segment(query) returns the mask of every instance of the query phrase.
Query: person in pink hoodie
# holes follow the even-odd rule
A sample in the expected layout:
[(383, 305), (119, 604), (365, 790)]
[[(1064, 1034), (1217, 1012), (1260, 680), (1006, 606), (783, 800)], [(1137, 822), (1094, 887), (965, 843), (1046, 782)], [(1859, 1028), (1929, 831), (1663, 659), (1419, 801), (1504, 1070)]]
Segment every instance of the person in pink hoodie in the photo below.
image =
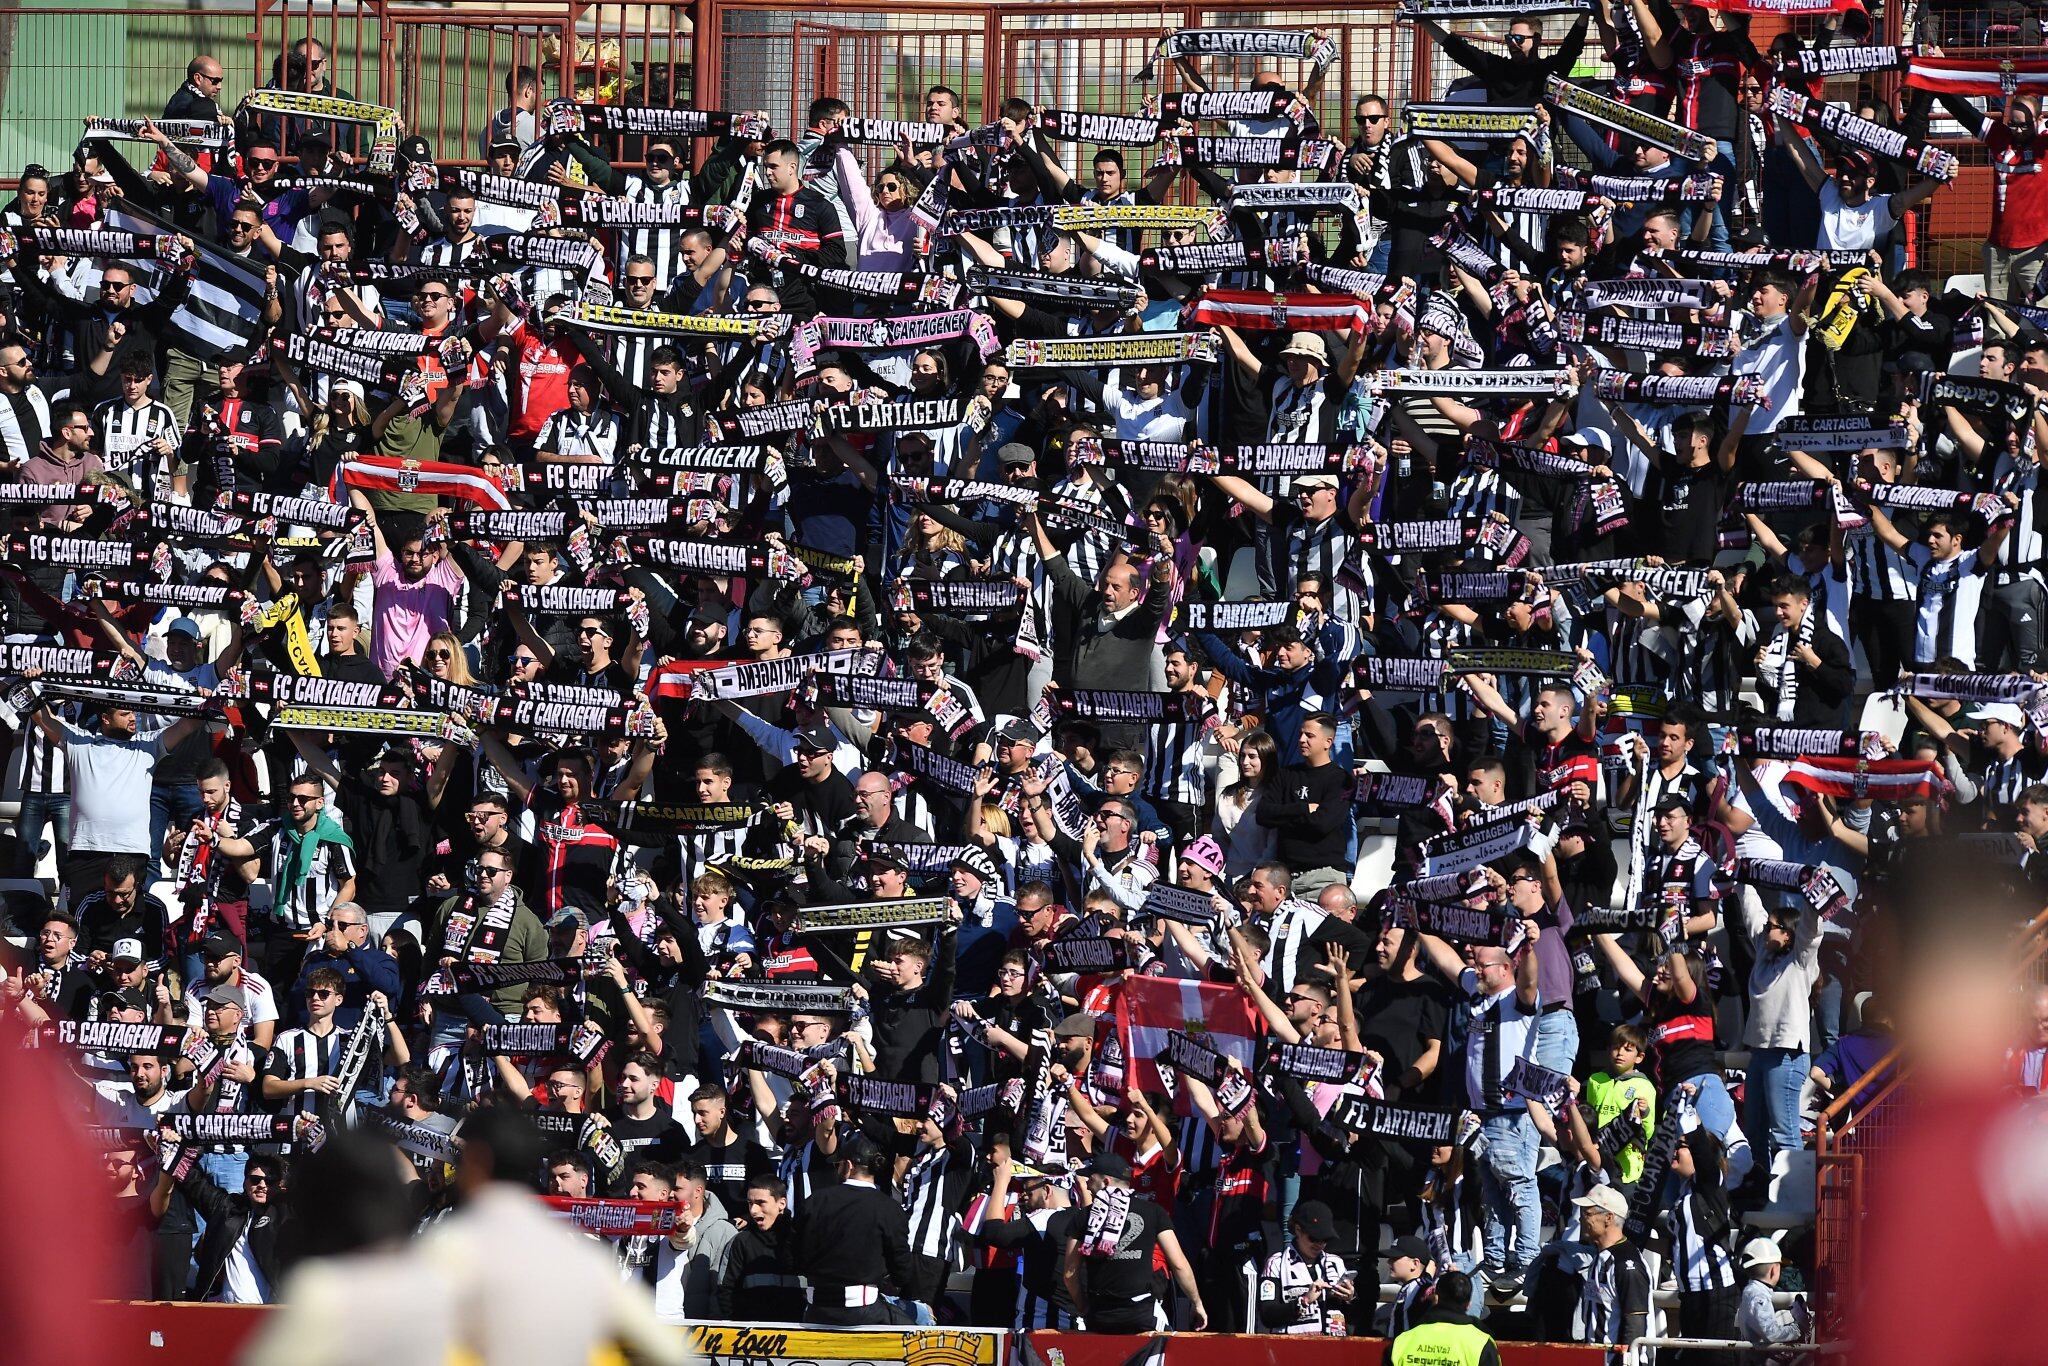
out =
[(909, 210), (923, 189), (929, 173), (912, 168), (900, 157), (882, 171), (871, 191), (852, 148), (843, 144), (835, 155), (834, 172), (841, 200), (854, 218), (858, 270), (905, 271), (914, 257), (919, 232)]

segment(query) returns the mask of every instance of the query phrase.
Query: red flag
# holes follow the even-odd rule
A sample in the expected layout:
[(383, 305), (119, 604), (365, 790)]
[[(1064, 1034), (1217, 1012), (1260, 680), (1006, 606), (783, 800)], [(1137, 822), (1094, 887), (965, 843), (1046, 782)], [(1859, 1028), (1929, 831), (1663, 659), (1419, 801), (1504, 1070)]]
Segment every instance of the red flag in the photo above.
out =
[(1906, 83), (1909, 88), (1967, 96), (2009, 95), (2018, 90), (2048, 91), (2048, 59), (2002, 58), (1970, 59), (1917, 55), (1911, 58)]
[[(1217, 1052), (1239, 1059), (1249, 1071), (1255, 1066), (1260, 1023), (1247, 995), (1236, 985), (1205, 984), (1194, 980), (1167, 977), (1133, 976), (1125, 981), (1113, 1007), (1116, 1033), (1124, 1051), (1126, 1090), (1168, 1091), (1154, 1059), (1166, 1048), (1166, 1032), (1178, 1029), (1210, 1045)], [(1177, 1101), (1177, 1108), (1186, 1113), (1185, 1103)]]
[(1947, 786), (1933, 762), (1912, 760), (1887, 760), (1867, 761), (1852, 757), (1804, 756), (1789, 762), (1784, 781), (1808, 791), (1836, 798), (1851, 799), (1873, 798), (1883, 801), (1939, 798)]

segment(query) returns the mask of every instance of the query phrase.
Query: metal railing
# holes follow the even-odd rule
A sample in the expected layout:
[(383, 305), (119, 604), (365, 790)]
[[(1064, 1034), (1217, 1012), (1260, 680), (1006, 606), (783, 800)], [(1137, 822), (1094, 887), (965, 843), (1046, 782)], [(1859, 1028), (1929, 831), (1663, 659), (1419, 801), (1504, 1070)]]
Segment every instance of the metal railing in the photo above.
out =
[(1660, 1351), (1737, 1354), (1746, 1356), (1791, 1357), (1818, 1357), (1842, 1354), (1848, 1350), (1847, 1344), (1827, 1342), (1806, 1342), (1759, 1345), (1740, 1340), (1659, 1336), (1639, 1338), (1630, 1344), (1627, 1359), (1637, 1366), (1655, 1366)]
[[(1862, 1237), (1871, 1164), (1892, 1150), (1907, 1114), (1910, 1071), (1903, 1049), (1895, 1046), (1820, 1113), (1816, 1125), (1816, 1204), (1815, 1237), (1816, 1304), (1825, 1336), (1839, 1336), (1846, 1322), (1862, 1266)], [(2048, 979), (2048, 911), (2042, 911), (2019, 932), (2014, 945), (2015, 962), (2007, 984), (2040, 983)]]

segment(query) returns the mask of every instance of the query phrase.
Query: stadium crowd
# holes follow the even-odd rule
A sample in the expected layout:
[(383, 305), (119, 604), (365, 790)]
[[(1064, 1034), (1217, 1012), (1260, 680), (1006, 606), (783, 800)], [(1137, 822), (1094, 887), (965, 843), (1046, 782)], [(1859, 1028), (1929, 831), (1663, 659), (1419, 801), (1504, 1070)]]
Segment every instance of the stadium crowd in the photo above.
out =
[[(1740, 8), (1599, 0), (1554, 47), (1536, 20), (1438, 0), (1418, 18), (1468, 75), (1442, 103), (1359, 98), (1350, 135), (1317, 126), (1324, 35), (1193, 29), (1163, 40), (1180, 92), (1105, 115), (1008, 101), (979, 127), (943, 85), (904, 123), (821, 97), (786, 131), (760, 112), (579, 106), (521, 68), (479, 147), (429, 147), (334, 85), (321, 44), (301, 41), (245, 102), (204, 55), (156, 120), (91, 120), (70, 169), (25, 168), (6, 214), (0, 409), (10, 783), (18, 792), (0, 1009), (66, 1057), (113, 1196), (133, 1215), (136, 1294), (255, 1304), (338, 1237), (292, 1208), (303, 1154), (352, 1130), (390, 1144), (421, 1228), (449, 1215), (465, 1117), (518, 1110), (548, 1139), (531, 1185), (615, 1251), (664, 1319), (1202, 1329), (1347, 1336), (1490, 1315), (1527, 1337), (1621, 1345), (1655, 1331), (1790, 1343), (1806, 1323), (1771, 1297), (1812, 1275), (1806, 1240), (1748, 1224), (1808, 1179), (1811, 1114), (1889, 1060), (1888, 1016), (1860, 964), (1891, 871), (1921, 842), (1959, 835), (2036, 887), (2048, 805), (2041, 730), (2048, 215), (2038, 60), (1973, 104), (1968, 63), (1874, 47), (1858, 12), (1758, 53)], [(1962, 295), (1906, 264), (1908, 216), (1955, 172), (1925, 137), (1936, 105), (1989, 148), (1994, 185), (1982, 291)], [(1849, 111), (1816, 101), (1827, 73), (1905, 73), (1898, 98)], [(2015, 1039), (2013, 1083), (2041, 1089), (2042, 1041)], [(1567, 81), (1593, 42), (1619, 74), (1594, 90)]]

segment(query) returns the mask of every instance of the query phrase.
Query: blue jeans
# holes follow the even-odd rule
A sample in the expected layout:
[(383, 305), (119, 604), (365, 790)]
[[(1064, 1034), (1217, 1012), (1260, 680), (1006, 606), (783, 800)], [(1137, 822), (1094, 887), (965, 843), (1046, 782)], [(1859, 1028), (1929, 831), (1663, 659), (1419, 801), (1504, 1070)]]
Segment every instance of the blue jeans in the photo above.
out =
[(17, 876), (32, 877), (39, 859), (43, 828), (47, 822), (54, 839), (59, 869), (67, 862), (71, 833), (71, 798), (70, 794), (39, 794), (23, 793), (20, 802), (20, 811), (16, 821), (16, 831), (18, 843)]
[(1694, 1108), (1704, 1126), (1718, 1138), (1737, 1123), (1734, 1104), (1724, 1080), (1717, 1071), (1687, 1078), (1681, 1084), (1690, 1084), (1699, 1087), (1694, 1100)]
[(180, 828), (187, 828), (202, 812), (203, 806), (195, 783), (157, 783), (151, 789), (151, 842), (149, 852), (151, 870), (145, 875), (148, 881), (162, 875), (155, 870), (161, 859), (166, 833), (174, 821)]
[(1510, 1276), (1521, 1277), (1540, 1249), (1541, 1210), (1535, 1173), (1540, 1146), (1539, 1134), (1525, 1109), (1484, 1117), (1481, 1132), (1486, 1144), (1480, 1170), (1484, 1209), (1483, 1234), (1483, 1263), (1489, 1279), (1497, 1279), (1503, 1271)]
[(1745, 1128), (1753, 1146), (1761, 1149), (1766, 1164), (1781, 1151), (1798, 1151), (1802, 1146), (1800, 1098), (1810, 1063), (1806, 1052), (1780, 1048), (1752, 1049), (1745, 1096)]
[(1534, 1059), (1539, 1065), (1567, 1074), (1574, 1071), (1580, 1040), (1579, 1026), (1573, 1011), (1568, 1004), (1566, 1008), (1541, 1014), (1537, 1019)]

